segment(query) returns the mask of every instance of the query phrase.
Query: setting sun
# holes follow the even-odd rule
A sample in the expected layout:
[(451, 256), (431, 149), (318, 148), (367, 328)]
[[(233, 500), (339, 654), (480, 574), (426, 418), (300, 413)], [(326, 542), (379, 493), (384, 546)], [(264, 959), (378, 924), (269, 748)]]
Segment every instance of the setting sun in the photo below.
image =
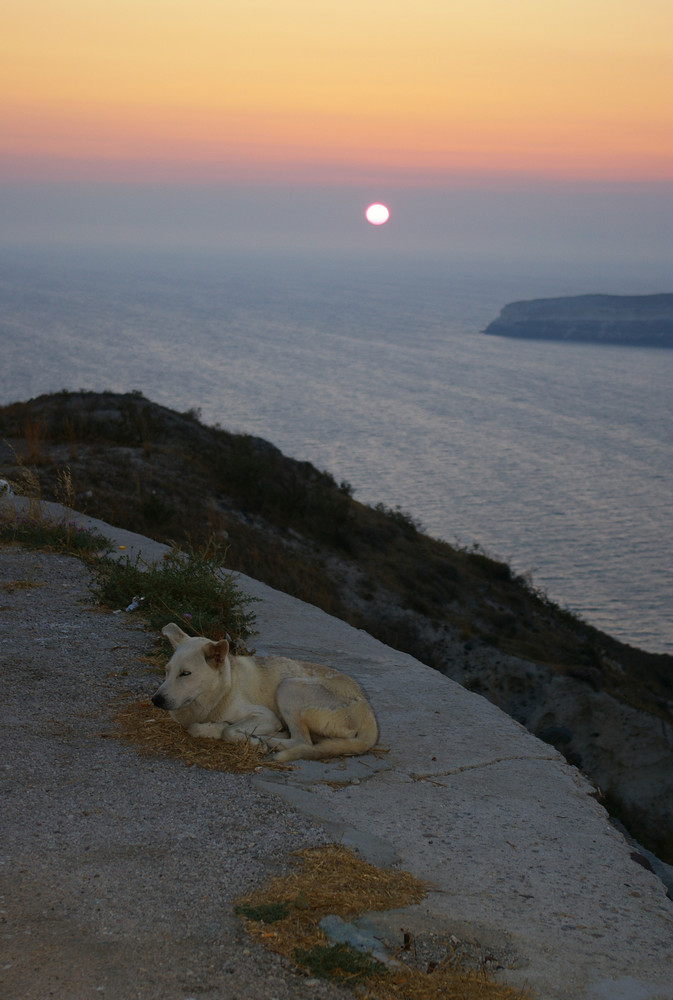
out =
[(378, 203), (373, 203), (366, 209), (365, 216), (368, 222), (375, 226), (379, 226), (385, 224), (388, 220), (390, 216), (390, 212), (386, 205)]

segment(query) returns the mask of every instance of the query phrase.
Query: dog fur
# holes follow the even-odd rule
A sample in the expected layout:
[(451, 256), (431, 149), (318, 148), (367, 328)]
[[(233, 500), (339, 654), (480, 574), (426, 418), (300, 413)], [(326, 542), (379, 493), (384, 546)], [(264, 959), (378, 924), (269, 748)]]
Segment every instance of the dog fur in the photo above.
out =
[(177, 625), (171, 622), (161, 630), (175, 650), (166, 667), (166, 678), (152, 698), (154, 705), (169, 712), (192, 736), (222, 739), (230, 743), (250, 739), (276, 751), (275, 760), (318, 759), (365, 753), (375, 745), (379, 734), (376, 719), (360, 687), (353, 679), (326, 666), (280, 657), (230, 656), (227, 640), (215, 642), (203, 637), (190, 637)]

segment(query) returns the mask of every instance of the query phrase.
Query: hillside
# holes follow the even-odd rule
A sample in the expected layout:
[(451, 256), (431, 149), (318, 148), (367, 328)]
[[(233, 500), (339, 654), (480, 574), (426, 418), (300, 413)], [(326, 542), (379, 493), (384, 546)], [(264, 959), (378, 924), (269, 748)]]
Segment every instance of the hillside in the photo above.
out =
[[(650, 826), (650, 798), (668, 800), (656, 808), (660, 854), (673, 854), (663, 842), (673, 835), (673, 814), (662, 773), (671, 772), (670, 726), (673, 716), (673, 658), (633, 649), (590, 627), (551, 602), (527, 580), (514, 575), (508, 566), (476, 550), (460, 549), (422, 534), (406, 512), (364, 505), (353, 499), (351, 487), (307, 463), (288, 458), (269, 442), (201, 424), (196, 413), (179, 414), (135, 394), (64, 392), (0, 408), (0, 474), (20, 489), (34, 489), (37, 480), (44, 499), (56, 499), (93, 516), (160, 540), (182, 545), (222, 547), (225, 565), (317, 606), (430, 665), (489, 698), (588, 772), (613, 801), (613, 807), (635, 827)], [(638, 770), (638, 753), (648, 757), (647, 784)], [(626, 749), (633, 735), (637, 749)]]
[(656, 347), (673, 347), (673, 293), (641, 296), (587, 295), (514, 302), (504, 307), (499, 316), (486, 328), (485, 333), (518, 338), (560, 340)]

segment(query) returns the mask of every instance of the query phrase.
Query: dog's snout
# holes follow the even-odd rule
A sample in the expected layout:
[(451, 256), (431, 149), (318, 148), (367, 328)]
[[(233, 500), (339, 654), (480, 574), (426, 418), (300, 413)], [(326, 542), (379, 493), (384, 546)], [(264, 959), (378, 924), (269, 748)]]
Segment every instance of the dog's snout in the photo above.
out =
[(166, 709), (166, 700), (164, 695), (160, 692), (156, 692), (152, 698), (152, 702), (157, 708), (162, 709)]

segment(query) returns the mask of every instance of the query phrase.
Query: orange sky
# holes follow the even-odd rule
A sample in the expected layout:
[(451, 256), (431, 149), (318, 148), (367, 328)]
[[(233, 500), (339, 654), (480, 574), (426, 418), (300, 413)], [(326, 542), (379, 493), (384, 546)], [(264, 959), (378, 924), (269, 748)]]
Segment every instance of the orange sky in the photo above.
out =
[(673, 18), (671, 0), (488, 0), (189, 0), (4, 0), (0, 42), (0, 176), (139, 178), (241, 178), (352, 181), (375, 175), (384, 180), (449, 181), (454, 177), (524, 174), (553, 177), (660, 179), (672, 176), (671, 138)]

